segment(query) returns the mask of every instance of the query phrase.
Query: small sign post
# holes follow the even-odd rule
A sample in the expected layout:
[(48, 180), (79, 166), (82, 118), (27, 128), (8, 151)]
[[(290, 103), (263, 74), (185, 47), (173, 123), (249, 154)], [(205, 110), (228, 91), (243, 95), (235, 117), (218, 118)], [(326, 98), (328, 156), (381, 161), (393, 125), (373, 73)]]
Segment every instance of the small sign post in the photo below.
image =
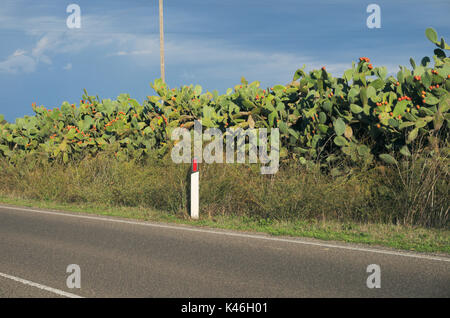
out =
[(192, 219), (198, 219), (199, 217), (199, 175), (198, 162), (196, 158), (194, 158), (192, 162), (191, 181), (191, 199), (190, 214)]

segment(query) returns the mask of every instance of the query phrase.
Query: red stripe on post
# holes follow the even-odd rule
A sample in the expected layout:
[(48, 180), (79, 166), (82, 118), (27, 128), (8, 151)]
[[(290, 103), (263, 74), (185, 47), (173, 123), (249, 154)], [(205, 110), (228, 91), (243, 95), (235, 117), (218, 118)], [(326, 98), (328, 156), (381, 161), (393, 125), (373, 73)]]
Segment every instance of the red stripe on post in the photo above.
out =
[(198, 167), (197, 160), (198, 159), (194, 158), (192, 164), (192, 172), (196, 172), (198, 171)]

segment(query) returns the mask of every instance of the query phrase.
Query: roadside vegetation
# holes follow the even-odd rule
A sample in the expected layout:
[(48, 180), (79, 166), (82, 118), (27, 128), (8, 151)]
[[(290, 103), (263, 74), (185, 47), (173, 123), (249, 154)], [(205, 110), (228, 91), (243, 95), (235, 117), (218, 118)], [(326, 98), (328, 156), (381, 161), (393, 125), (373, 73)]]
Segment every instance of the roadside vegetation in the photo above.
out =
[[(17, 119), (15, 123), (7, 123), (0, 115), (0, 198), (5, 203), (30, 204), (53, 208), (78, 209), (82, 207), (87, 211), (115, 211), (114, 215), (156, 220), (199, 224), (244, 230), (256, 230), (279, 235), (297, 235), (326, 239), (375, 244), (424, 251), (450, 252), (449, 205), (449, 186), (450, 60), (444, 52), (450, 48), (433, 29), (426, 29), (426, 36), (435, 46), (432, 67), (430, 58), (424, 57), (420, 63), (410, 60), (412, 70), (402, 66), (396, 77), (387, 75), (386, 67), (374, 67), (368, 58), (362, 57), (340, 78), (335, 78), (323, 68), (306, 74), (303, 69), (296, 70), (292, 83), (261, 89), (258, 82), (249, 83), (245, 80), (224, 95), (202, 91), (200, 86), (186, 86), (171, 89), (159, 79), (151, 84), (158, 96), (150, 96), (141, 104), (124, 93), (113, 101), (84, 94), (78, 106), (64, 102), (61, 108), (50, 109), (32, 104), (36, 115)], [(193, 128), (194, 120), (201, 120), (204, 129), (214, 127), (224, 131), (228, 127), (251, 128), (279, 128), (281, 141), (281, 167), (275, 175), (261, 175), (259, 164), (202, 164), (200, 168), (201, 221), (190, 221), (188, 217), (188, 164), (173, 164), (169, 154), (173, 144), (169, 137), (173, 129), (178, 127)]]
[(431, 160), (421, 164), (427, 167), (414, 167), (420, 163), (403, 162), (399, 170), (391, 169), (383, 165), (360, 171), (353, 170), (346, 175), (333, 177), (322, 173), (318, 167), (306, 168), (300, 164), (293, 163), (280, 167), (280, 171), (273, 176), (261, 175), (257, 165), (202, 164), (200, 168), (200, 221), (191, 221), (188, 214), (188, 178), (190, 171), (189, 165), (173, 163), (169, 160), (154, 158), (146, 163), (129, 161), (119, 163), (113, 154), (84, 160), (77, 164), (48, 163), (26, 164), (17, 167), (4, 162), (0, 163), (0, 202), (55, 209), (103, 214), (147, 220), (182, 223), (249, 231), (259, 231), (276, 235), (301, 236), (358, 243), (374, 244), (419, 251), (450, 253), (450, 230), (448, 224), (449, 177), (445, 169), (438, 168)]

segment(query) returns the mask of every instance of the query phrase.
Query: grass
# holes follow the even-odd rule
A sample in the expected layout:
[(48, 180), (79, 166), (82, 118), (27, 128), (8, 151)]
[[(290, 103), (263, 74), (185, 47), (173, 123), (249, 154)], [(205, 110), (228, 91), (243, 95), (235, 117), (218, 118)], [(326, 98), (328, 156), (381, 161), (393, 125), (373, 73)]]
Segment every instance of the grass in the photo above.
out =
[(430, 160), (403, 162), (396, 167), (378, 166), (367, 169), (350, 169), (337, 176), (324, 174), (314, 165), (307, 167), (294, 163), (284, 164), (276, 175), (261, 175), (258, 165), (203, 164), (200, 169), (200, 221), (191, 221), (188, 214), (189, 182), (189, 165), (153, 158), (145, 162), (119, 161), (106, 155), (67, 164), (32, 161), (13, 164), (0, 160), (0, 202), (10, 204), (76, 212), (82, 212), (160, 222), (166, 222), (278, 235), (367, 244), (421, 252), (450, 253), (449, 200), (449, 178), (447, 162), (441, 163)]
[(330, 241), (335, 241), (386, 247), (397, 249), (421, 252), (450, 254), (450, 231), (446, 229), (433, 229), (414, 226), (370, 223), (342, 222), (330, 220), (316, 221), (312, 220), (308, 221), (288, 221), (274, 220), (270, 221), (242, 216), (222, 215), (213, 217), (203, 216), (198, 220), (192, 220), (181, 215), (176, 215), (161, 211), (140, 207), (122, 207), (92, 204), (57, 203), (48, 201), (42, 201), (0, 196), (0, 203), (12, 205), (65, 211), (118, 217), (157, 222), (162, 222), (231, 230), (264, 233), (276, 236), (286, 236), (312, 238)]

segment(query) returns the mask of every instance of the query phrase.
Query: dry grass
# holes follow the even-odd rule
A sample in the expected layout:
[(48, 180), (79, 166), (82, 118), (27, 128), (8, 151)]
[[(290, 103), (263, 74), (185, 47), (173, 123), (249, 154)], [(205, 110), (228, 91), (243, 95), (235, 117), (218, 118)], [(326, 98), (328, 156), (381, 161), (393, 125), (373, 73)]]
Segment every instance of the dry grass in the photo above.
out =
[[(348, 222), (414, 225), (442, 228), (448, 227), (448, 208), (449, 188), (448, 172), (443, 173), (442, 164), (415, 160), (414, 167), (403, 164), (405, 170), (383, 167), (367, 170), (355, 170), (343, 176), (333, 177), (294, 163), (283, 166), (276, 175), (261, 175), (258, 165), (202, 164), (201, 169), (201, 214), (213, 218), (223, 216), (243, 216), (254, 220), (279, 221), (292, 221), (303, 220)], [(19, 198), (63, 203), (96, 204), (119, 207), (141, 207), (161, 210), (180, 217), (187, 216), (189, 166), (173, 164), (170, 160), (151, 159), (145, 163), (121, 162), (107, 156), (103, 156), (67, 165), (53, 164), (22, 163), (15, 167), (0, 161), (0, 195)], [(426, 168), (416, 169), (424, 164)], [(426, 197), (426, 201), (417, 199)]]

